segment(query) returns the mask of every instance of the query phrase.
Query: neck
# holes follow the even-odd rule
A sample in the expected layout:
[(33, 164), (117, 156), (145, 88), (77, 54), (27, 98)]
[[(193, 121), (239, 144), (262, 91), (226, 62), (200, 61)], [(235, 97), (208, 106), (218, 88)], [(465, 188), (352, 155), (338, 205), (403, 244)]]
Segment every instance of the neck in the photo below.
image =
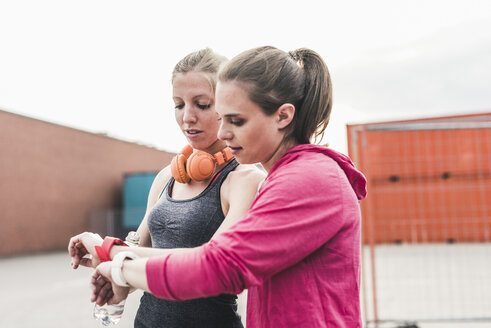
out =
[(298, 143), (292, 140), (288, 141), (285, 140), (281, 142), (273, 153), (271, 157), (266, 161), (261, 163), (265, 170), (269, 173), (269, 172), (274, 165), (286, 152), (287, 151), (294, 146), (298, 145)]
[(226, 143), (224, 141), (217, 139), (215, 142), (206, 149), (203, 149), (203, 152), (204, 151), (212, 155), (213, 155), (218, 152), (219, 152), (225, 148), (226, 147)]

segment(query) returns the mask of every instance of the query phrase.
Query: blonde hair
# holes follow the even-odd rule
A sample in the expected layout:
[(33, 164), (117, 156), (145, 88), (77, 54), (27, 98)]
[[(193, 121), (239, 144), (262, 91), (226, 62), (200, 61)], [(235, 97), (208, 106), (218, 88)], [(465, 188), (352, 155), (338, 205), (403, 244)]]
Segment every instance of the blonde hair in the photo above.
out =
[(217, 74), (220, 68), (228, 59), (225, 57), (216, 53), (210, 48), (206, 48), (191, 53), (187, 55), (176, 64), (172, 73), (171, 83), (175, 78), (178, 73), (186, 73), (192, 71), (205, 73), (209, 81), (214, 93), (216, 87), (217, 79)]

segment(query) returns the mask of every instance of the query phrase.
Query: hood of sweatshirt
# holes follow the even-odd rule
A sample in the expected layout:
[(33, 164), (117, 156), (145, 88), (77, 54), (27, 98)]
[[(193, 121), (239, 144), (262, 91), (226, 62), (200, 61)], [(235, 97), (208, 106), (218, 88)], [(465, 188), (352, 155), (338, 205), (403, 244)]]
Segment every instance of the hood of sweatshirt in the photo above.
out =
[(326, 155), (335, 160), (342, 169), (346, 175), (358, 199), (361, 200), (365, 198), (367, 194), (366, 184), (367, 182), (365, 176), (358, 170), (357, 170), (349, 157), (345, 155), (334, 150), (328, 148), (324, 146), (308, 144), (300, 144), (289, 149), (284, 155), (291, 153), (302, 151), (311, 151), (321, 153)]

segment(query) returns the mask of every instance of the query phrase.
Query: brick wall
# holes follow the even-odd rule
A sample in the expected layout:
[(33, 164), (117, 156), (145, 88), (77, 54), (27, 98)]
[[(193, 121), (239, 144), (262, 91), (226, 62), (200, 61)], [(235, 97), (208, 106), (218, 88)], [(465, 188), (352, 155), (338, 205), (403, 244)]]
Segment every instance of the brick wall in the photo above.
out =
[(66, 127), (18, 115), (0, 110), (0, 256), (64, 249), (67, 245), (69, 237), (87, 229), (89, 212), (100, 209), (117, 208), (121, 206), (121, 193), (124, 173), (157, 171), (169, 164), (173, 154), (156, 149)]

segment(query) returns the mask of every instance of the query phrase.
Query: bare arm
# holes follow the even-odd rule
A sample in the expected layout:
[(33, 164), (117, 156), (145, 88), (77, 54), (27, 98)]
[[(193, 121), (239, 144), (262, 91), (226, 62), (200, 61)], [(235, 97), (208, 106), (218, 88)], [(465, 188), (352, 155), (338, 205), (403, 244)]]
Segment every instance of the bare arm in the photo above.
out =
[(258, 187), (261, 182), (265, 178), (266, 174), (252, 165), (239, 165), (237, 169), (229, 174), (223, 184), (221, 190), (222, 206), (224, 209), (225, 218), (220, 226), (214, 234), (212, 238), (227, 230), (242, 218), (246, 214), (255, 198), (257, 193)]
[(147, 208), (144, 217), (137, 230), (140, 236), (140, 246), (145, 247), (151, 247), (151, 239), (148, 227), (147, 220), (148, 215), (150, 211), (155, 205), (158, 201), (160, 195), (166, 184), (171, 177), (170, 166), (167, 166), (159, 172), (154, 181), (149, 192), (147, 203)]

